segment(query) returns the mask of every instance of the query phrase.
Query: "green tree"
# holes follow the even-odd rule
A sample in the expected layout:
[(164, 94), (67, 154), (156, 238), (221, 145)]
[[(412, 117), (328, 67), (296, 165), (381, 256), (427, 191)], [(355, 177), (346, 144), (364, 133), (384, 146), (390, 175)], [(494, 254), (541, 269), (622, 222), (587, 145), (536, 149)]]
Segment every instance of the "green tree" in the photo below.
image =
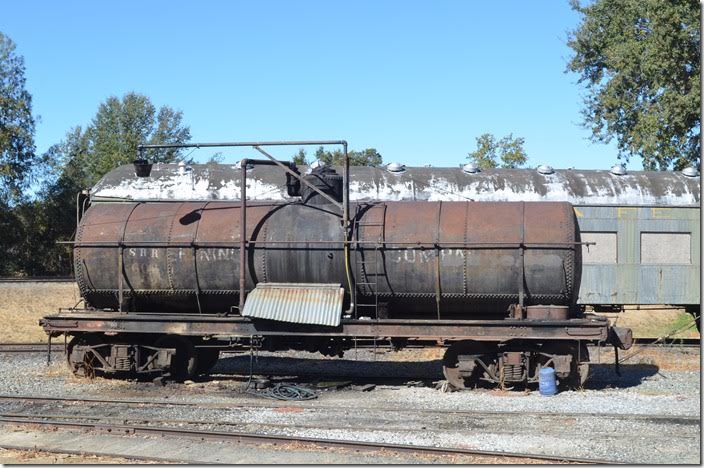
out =
[(620, 158), (628, 161), (633, 155), (642, 158), (644, 169), (680, 169), (690, 164), (700, 165), (700, 9), (699, 2), (691, 0), (597, 0), (583, 7), (577, 0), (572, 0), (572, 8), (582, 15), (582, 21), (578, 28), (570, 34), (568, 44), (575, 52), (566, 69), (579, 74), (579, 81), (586, 89), (583, 112), (584, 126), (592, 130), (592, 140), (607, 143), (616, 138)]
[[(17, 262), (12, 268), (16, 271), (28, 274), (67, 274), (71, 271), (69, 247), (55, 242), (74, 238), (76, 225), (74, 214), (77, 193), (92, 186), (106, 173), (118, 166), (132, 162), (137, 156), (137, 146), (141, 144), (172, 143), (184, 143), (190, 138), (189, 128), (182, 123), (182, 114), (167, 106), (161, 107), (158, 111), (146, 96), (130, 93), (121, 98), (111, 97), (100, 105), (95, 116), (87, 128), (76, 127), (68, 131), (63, 141), (52, 146), (45, 155), (48, 164), (44, 185), (34, 201), (27, 201), (14, 211), (15, 221), (20, 227), (19, 235), (21, 242), (14, 246)], [(154, 161), (167, 163), (182, 159), (182, 152), (174, 149), (147, 152), (145, 156)], [(216, 162), (219, 156), (216, 152), (211, 159)]]
[(293, 156), (292, 161), (294, 164), (299, 165), (306, 165), (308, 164), (307, 159), (307, 154), (305, 149), (301, 148), (300, 148), (297, 153)]
[(25, 88), (25, 71), (24, 58), (16, 53), (16, 46), (12, 40), (0, 32), (0, 208), (5, 210), (8, 205), (16, 202), (22, 197), (22, 192), (33, 179), (39, 158), (36, 154), (34, 142), (35, 121), (32, 115), (32, 97)]
[[(129, 93), (120, 98), (110, 97), (100, 105), (96, 114), (84, 133), (70, 136), (63, 152), (64, 157), (79, 157), (85, 177), (84, 183), (88, 186), (93, 185), (105, 174), (118, 166), (132, 162), (137, 156), (137, 147), (141, 144), (165, 144), (186, 143), (190, 138), (190, 128), (182, 123), (182, 113), (166, 105), (157, 110), (148, 97), (135, 93)], [(169, 163), (181, 159), (183, 152), (179, 149), (148, 150), (145, 156), (155, 162)]]
[[(361, 151), (349, 150), (348, 155), (351, 166), (379, 166), (383, 164), (382, 157), (375, 148), (368, 148)], [(340, 149), (336, 149), (332, 151), (326, 150), (321, 146), (316, 149), (313, 160), (319, 160), (328, 165), (334, 165), (341, 166), (344, 161), (344, 152)], [(298, 165), (307, 165), (311, 163), (307, 158), (307, 151), (301, 147), (291, 160)]]
[(477, 149), (475, 151), (468, 153), (468, 158), (476, 164), (481, 169), (487, 169), (499, 167), (506, 168), (516, 168), (524, 166), (528, 158), (523, 146), (525, 142), (525, 138), (519, 137), (514, 138), (512, 133), (498, 140), (491, 134), (485, 133), (476, 138)]

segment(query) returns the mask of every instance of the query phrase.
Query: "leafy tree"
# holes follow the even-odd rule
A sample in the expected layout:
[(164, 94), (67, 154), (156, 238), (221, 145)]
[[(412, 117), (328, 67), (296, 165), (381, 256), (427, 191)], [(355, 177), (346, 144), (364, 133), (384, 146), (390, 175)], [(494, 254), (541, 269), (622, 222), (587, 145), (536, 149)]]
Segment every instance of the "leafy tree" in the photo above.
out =
[(308, 164), (307, 159), (307, 154), (305, 149), (301, 148), (300, 148), (297, 153), (293, 156), (292, 161), (294, 164), (299, 165), (306, 165)]
[(514, 138), (512, 133), (504, 137), (497, 141), (494, 135), (486, 133), (476, 138), (477, 149), (473, 152), (468, 153), (468, 158), (476, 164), (481, 169), (486, 169), (499, 167), (506, 168), (517, 168), (525, 165), (528, 158), (523, 147), (525, 139), (521, 137)]
[(578, 0), (572, 0), (572, 8), (582, 15), (582, 21), (578, 28), (570, 34), (568, 44), (575, 52), (566, 69), (580, 75), (579, 82), (585, 86), (587, 93), (584, 101), (583, 124), (592, 131), (592, 140), (606, 143), (616, 139), (620, 158), (627, 160), (633, 156), (642, 158), (644, 169), (680, 169), (690, 164), (700, 165), (700, 4), (692, 0), (598, 0), (586, 6), (581, 5)]
[[(190, 138), (190, 128), (182, 124), (182, 113), (164, 105), (157, 111), (147, 96), (129, 92), (121, 98), (110, 97), (100, 105), (97, 112), (90, 125), (82, 132), (78, 129), (72, 130), (65, 141), (58, 146), (65, 166), (70, 158), (78, 158), (76, 162), (82, 165), (85, 186), (90, 186), (97, 182), (104, 174), (121, 165), (131, 163), (137, 156), (137, 147), (141, 144), (171, 144), (187, 142)], [(183, 152), (179, 149), (150, 150), (145, 155), (152, 161), (166, 163), (173, 162), (181, 158)]]
[(15, 202), (21, 198), (22, 192), (32, 180), (39, 158), (35, 153), (34, 137), (35, 121), (32, 115), (32, 97), (25, 88), (25, 71), (24, 58), (15, 52), (16, 46), (12, 40), (0, 32), (0, 207), (4, 210), (6, 206)]
[[(15, 248), (18, 262), (11, 268), (29, 274), (67, 274), (71, 271), (70, 258), (70, 247), (55, 242), (59, 240), (69, 240), (75, 235), (75, 206), (77, 193), (92, 186), (106, 173), (118, 166), (132, 162), (137, 156), (137, 145), (142, 144), (169, 143), (184, 143), (190, 138), (190, 129), (182, 124), (182, 114), (165, 105), (158, 111), (146, 96), (130, 93), (121, 98), (111, 97), (99, 106), (97, 113), (87, 128), (76, 127), (68, 131), (63, 141), (52, 146), (45, 155), (48, 162), (44, 186), (34, 201), (27, 202), (14, 211), (15, 220), (22, 229), (20, 233), (21, 241)], [(153, 161), (172, 162), (183, 158), (181, 151), (173, 149), (148, 152), (146, 156)], [(215, 161), (221, 156), (216, 153), (211, 159)]]
[[(348, 155), (351, 166), (380, 166), (383, 162), (382, 157), (375, 148), (368, 148), (361, 151), (349, 150)], [(344, 161), (344, 152), (340, 149), (336, 149), (332, 151), (325, 150), (323, 146), (319, 146), (315, 153), (315, 160), (319, 160), (328, 165), (342, 165)], [(307, 159), (307, 152), (303, 149), (299, 149), (292, 159), (298, 165), (305, 165), (311, 163)]]

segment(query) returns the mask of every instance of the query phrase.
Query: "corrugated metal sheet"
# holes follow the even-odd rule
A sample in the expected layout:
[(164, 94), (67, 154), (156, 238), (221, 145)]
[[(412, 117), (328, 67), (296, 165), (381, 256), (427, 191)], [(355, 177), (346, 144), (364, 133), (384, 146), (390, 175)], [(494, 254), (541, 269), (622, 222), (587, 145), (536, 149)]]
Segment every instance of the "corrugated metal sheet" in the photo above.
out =
[(344, 289), (338, 284), (284, 283), (259, 283), (247, 297), (242, 316), (267, 319), (285, 322), (331, 326), (338, 326), (341, 320)]

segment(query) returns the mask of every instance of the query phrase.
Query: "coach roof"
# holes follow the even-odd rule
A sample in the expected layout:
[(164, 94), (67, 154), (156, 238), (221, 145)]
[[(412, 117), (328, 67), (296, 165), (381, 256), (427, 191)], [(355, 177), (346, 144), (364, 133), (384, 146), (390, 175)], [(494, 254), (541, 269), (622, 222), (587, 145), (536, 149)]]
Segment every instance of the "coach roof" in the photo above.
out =
[[(460, 168), (422, 167), (407, 167), (402, 171), (390, 171), (383, 167), (350, 167), (350, 199), (354, 201), (390, 200), (420, 200), (529, 201), (568, 201), (576, 205), (631, 205), (700, 206), (700, 176), (688, 176), (679, 171), (629, 171), (620, 175), (609, 170), (591, 170), (557, 169), (540, 172), (534, 169), (491, 169), (475, 172), (466, 171)], [(237, 165), (215, 164), (154, 164), (150, 178), (137, 178), (132, 165), (121, 166), (107, 174), (90, 190), (94, 201), (122, 199), (141, 200), (239, 200), (240, 169)], [(260, 200), (287, 200), (283, 170), (270, 166), (258, 166), (248, 170), (247, 199)], [(301, 173), (305, 172), (307, 166), (300, 166)]]

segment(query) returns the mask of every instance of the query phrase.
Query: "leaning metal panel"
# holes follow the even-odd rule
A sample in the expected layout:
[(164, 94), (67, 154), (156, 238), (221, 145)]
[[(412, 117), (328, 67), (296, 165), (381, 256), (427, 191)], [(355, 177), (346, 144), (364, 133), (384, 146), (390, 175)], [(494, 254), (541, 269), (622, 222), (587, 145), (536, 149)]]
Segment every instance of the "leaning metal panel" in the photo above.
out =
[(344, 294), (344, 289), (338, 284), (275, 283), (259, 283), (247, 297), (242, 315), (246, 317), (258, 318), (293, 323), (322, 325), (335, 327), (340, 324)]

